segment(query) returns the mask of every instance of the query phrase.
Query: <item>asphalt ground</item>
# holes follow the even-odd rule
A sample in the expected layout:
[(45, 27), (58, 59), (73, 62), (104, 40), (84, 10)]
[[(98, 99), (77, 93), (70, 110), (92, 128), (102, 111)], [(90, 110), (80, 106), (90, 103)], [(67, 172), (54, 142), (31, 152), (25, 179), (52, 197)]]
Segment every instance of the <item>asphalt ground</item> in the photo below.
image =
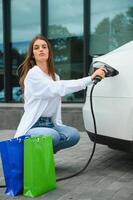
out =
[[(128, 153), (115, 150), (111, 149), (106, 146), (97, 144), (95, 153), (93, 158), (90, 164), (86, 170), (80, 175), (73, 178), (62, 181), (57, 183), (57, 189), (42, 195), (34, 199), (43, 200), (133, 200), (133, 155)], [(85, 132), (81, 132), (81, 138), (79, 143), (75, 146), (66, 150), (63, 150), (54, 155), (55, 159), (56, 177), (63, 177), (74, 173), (78, 171), (83, 167), (90, 156), (92, 150), (93, 144), (89, 139)], [(0, 188), (0, 200), (9, 200), (13, 199), (18, 200), (23, 200), (32, 199), (21, 195), (17, 196), (13, 198), (8, 196), (4, 194), (5, 188)], [(14, 134), (14, 130), (0, 130), (0, 141), (12, 138)], [(0, 184), (4, 184), (4, 180), (2, 168), (2, 164), (0, 161)]]

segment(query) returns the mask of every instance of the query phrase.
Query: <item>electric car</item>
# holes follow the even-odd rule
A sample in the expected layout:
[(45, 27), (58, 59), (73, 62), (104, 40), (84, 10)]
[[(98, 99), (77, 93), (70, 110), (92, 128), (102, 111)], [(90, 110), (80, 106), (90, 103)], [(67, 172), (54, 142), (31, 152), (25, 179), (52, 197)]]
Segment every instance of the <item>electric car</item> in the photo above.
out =
[(96, 135), (94, 127), (94, 121), (92, 115), (90, 103), (90, 98), (91, 86), (89, 85), (87, 89), (85, 105), (83, 107), (83, 117), (85, 128), (91, 140), (94, 141), (96, 136), (96, 142), (102, 144), (107, 145), (114, 149), (123, 150), (129, 152), (133, 152), (133, 41), (131, 41), (113, 51), (105, 55), (95, 58), (92, 64), (92, 69), (98, 68), (104, 65), (107, 69), (108, 72), (106, 77), (95, 85), (92, 96), (93, 108), (96, 123), (97, 133)]

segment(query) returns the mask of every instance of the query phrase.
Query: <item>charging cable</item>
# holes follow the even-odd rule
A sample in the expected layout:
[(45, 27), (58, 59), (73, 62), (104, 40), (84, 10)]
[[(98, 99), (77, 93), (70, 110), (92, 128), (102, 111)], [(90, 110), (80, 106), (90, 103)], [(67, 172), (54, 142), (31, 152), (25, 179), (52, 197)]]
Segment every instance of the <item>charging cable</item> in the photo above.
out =
[(0, 188), (5, 188), (7, 186), (5, 185), (0, 185)]
[[(90, 104), (91, 112), (93, 120), (94, 128), (94, 138), (92, 151), (90, 156), (87, 162), (83, 168), (77, 172), (71, 175), (64, 177), (56, 179), (56, 181), (60, 181), (64, 180), (69, 179), (76, 176), (81, 174), (82, 172), (86, 170), (86, 169), (89, 165), (94, 155), (94, 154), (96, 147), (96, 142), (97, 130), (95, 117), (94, 113), (93, 106), (92, 96), (94, 88), (97, 83), (103, 79), (99, 76), (96, 76), (93, 82), (93, 83), (90, 93)], [(88, 137), (89, 137), (88, 131), (87, 133)]]

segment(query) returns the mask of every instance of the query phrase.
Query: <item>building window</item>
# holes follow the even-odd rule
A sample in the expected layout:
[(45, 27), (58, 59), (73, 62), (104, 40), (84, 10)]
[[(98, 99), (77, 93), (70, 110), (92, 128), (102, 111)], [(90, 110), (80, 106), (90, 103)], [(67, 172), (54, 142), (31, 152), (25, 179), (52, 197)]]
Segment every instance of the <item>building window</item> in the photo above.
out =
[(3, 21), (2, 6), (2, 0), (0, 0), (0, 102), (4, 101), (5, 96), (4, 91), (4, 71), (3, 56)]
[[(48, 9), (49, 13), (48, 20), (49, 18), (48, 25), (48, 37), (52, 44), (54, 52), (54, 58), (56, 70), (59, 75), (60, 75), (61, 79), (71, 79), (83, 77), (83, 23), (83, 1), (81, 0), (76, 0), (76, 4), (75, 5), (75, 1), (67, 0), (49, 0), (48, 3)], [(76, 102), (83, 101), (83, 91), (81, 92), (75, 93), (67, 96), (63, 98), (63, 101), (70, 102)]]
[(18, 78), (16, 74), (16, 70), (17, 68), (23, 61), (27, 52), (29, 43), (35, 35), (39, 34), (40, 32), (40, 1), (25, 0), (21, 1), (16, 0), (12, 0), (11, 3), (11, 33), (12, 39), (11, 37), (12, 43), (12, 91), (13, 101), (18, 102), (22, 101), (22, 96), (23, 96), (18, 84)]
[(113, 0), (109, 1), (103, 0), (100, 1), (96, 0), (91, 0), (91, 31), (90, 50), (90, 54), (93, 55), (105, 54), (130, 41), (133, 40), (133, 1), (131, 0)]

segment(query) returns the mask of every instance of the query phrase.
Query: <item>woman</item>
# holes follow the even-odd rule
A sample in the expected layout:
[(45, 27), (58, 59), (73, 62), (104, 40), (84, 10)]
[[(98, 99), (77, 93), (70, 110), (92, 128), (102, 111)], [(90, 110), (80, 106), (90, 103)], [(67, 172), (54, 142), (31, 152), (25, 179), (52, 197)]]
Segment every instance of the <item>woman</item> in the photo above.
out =
[(29, 46), (29, 50), (26, 58), (23, 63), (21, 67), (20, 80), (20, 85), (24, 90), (24, 113), (22, 117), (16, 133), (14, 137), (18, 137), (27, 134), (32, 136), (43, 135), (51, 135), (53, 140), (54, 153), (59, 150), (70, 147), (74, 145), (79, 141), (80, 137), (78, 130), (72, 127), (63, 124), (61, 118), (61, 97), (71, 93), (79, 91), (84, 89), (90, 84), (91, 84), (93, 79), (98, 75), (104, 78), (105, 74), (103, 69), (99, 69), (94, 72), (90, 78), (90, 76), (83, 78), (75, 80), (59, 80), (59, 76), (55, 72), (53, 61), (53, 56), (52, 52), (51, 47), (47, 39), (40, 35), (38, 35), (32, 40)]

